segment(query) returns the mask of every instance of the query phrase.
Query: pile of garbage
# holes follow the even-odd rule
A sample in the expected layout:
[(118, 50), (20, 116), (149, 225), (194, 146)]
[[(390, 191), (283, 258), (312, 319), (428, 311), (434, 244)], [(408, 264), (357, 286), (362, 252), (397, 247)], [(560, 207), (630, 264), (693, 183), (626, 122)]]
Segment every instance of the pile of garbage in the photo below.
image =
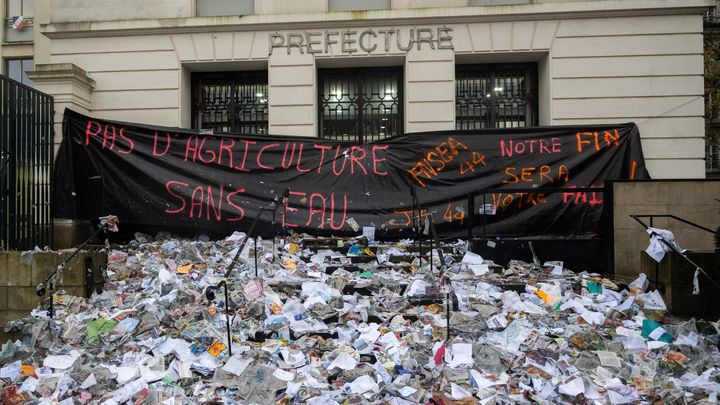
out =
[(236, 270), (224, 278), (245, 234), (237, 233), (219, 242), (139, 235), (128, 245), (107, 247), (108, 263), (103, 291), (87, 299), (58, 292), (54, 297), (54, 315), (51, 319), (46, 308), (38, 308), (25, 318), (7, 323), (6, 331), (22, 332), (23, 339), (4, 343), (0, 351), (0, 402), (52, 404), (178, 404), (196, 403), (279, 404), (304, 403), (315, 405), (381, 403), (402, 404), (613, 403), (716, 403), (720, 384), (719, 324), (693, 320), (678, 322), (669, 315), (658, 291), (650, 291), (644, 274), (626, 286), (594, 274), (572, 272), (558, 263), (528, 263), (512, 260), (505, 268), (468, 251), (464, 241), (430, 249), (410, 240), (393, 243), (370, 242), (367, 238), (313, 238), (296, 235), (284, 241), (259, 240), (244, 247)]

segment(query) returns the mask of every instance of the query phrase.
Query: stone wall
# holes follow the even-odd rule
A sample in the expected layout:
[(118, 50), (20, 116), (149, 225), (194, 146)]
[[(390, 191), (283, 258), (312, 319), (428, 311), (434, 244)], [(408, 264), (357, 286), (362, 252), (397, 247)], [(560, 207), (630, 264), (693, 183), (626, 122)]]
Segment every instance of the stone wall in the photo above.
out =
[[(691, 260), (704, 269), (707, 275), (700, 274), (698, 278), (700, 290), (699, 295), (693, 295), (693, 280), (695, 268), (679, 255), (674, 253), (667, 255), (657, 267), (659, 286), (664, 301), (673, 315), (685, 317), (695, 317), (717, 322), (720, 312), (720, 289), (713, 284), (707, 277), (717, 281), (720, 280), (720, 255), (714, 253), (689, 253), (688, 256)], [(647, 255), (641, 254), (641, 261), (642, 271), (653, 279), (656, 271), (656, 262)], [(649, 288), (655, 288), (653, 283)]]
[[(49, 251), (47, 252), (12, 252), (0, 253), (0, 341), (4, 342), (2, 328), (6, 321), (24, 317), (41, 302), (41, 298), (36, 293), (36, 286), (46, 279), (63, 260), (70, 255), (72, 251), (62, 252)], [(56, 286), (56, 291), (65, 290), (72, 295), (85, 297), (85, 258), (91, 258), (93, 271), (96, 276), (100, 274), (100, 267), (107, 262), (106, 255), (98, 252), (84, 251), (73, 258), (66, 266)]]
[[(635, 214), (671, 214), (714, 230), (720, 225), (720, 181), (709, 180), (656, 181), (615, 182), (613, 188), (615, 274), (623, 276), (633, 277), (641, 272), (641, 259), (649, 243), (649, 236), (643, 227), (628, 215)], [(654, 227), (672, 230), (681, 247), (697, 252), (714, 250), (714, 235), (671, 219), (657, 218), (654, 222)], [(646, 274), (650, 280), (654, 274)], [(648, 224), (650, 219), (644, 219)]]
[[(320, 126), (319, 71), (326, 68), (400, 66), (405, 70), (402, 86), (403, 133), (455, 129), (456, 65), (530, 62), (538, 64), (538, 125), (588, 125), (627, 122), (638, 123), (648, 169), (653, 178), (705, 178), (703, 79), (703, 13), (713, 2), (709, 0), (568, 1), (533, 0), (531, 4), (498, 5), (528, 0), (393, 0), (386, 10), (324, 12), (330, 3), (365, 4), (359, 1), (319, 1), (255, 0), (256, 15), (209, 17), (193, 16), (195, 2), (159, 0), (141, 2), (137, 0), (52, 0), (52, 18), (42, 25), (42, 33), (49, 42), (38, 51), (40, 36), (36, 35), (36, 73), (31, 74), (37, 89), (55, 96), (56, 142), (60, 142), (62, 115), (65, 106), (98, 118), (177, 127), (192, 126), (192, 72), (268, 70), (268, 132), (279, 135), (317, 136)], [(365, 29), (375, 33), (364, 38), (369, 48), (348, 47), (338, 42), (308, 50), (308, 44), (271, 50), (272, 36), (302, 33), (349, 32), (356, 41)], [(405, 39), (417, 27), (451, 30), (452, 50), (419, 46), (406, 51), (397, 46), (398, 35), (385, 42), (380, 30), (402, 33)], [(202, 3), (232, 4), (210, 0)]]
[(314, 13), (331, 11), (424, 9), (429, 8), (441, 8), (474, 7), (539, 3), (576, 2), (587, 3), (601, 0), (448, 0), (307, 0), (303, 1), (291, 0), (50, 0), (52, 23), (66, 22), (174, 18), (182, 17), (237, 15), (257, 14), (257, 15)]

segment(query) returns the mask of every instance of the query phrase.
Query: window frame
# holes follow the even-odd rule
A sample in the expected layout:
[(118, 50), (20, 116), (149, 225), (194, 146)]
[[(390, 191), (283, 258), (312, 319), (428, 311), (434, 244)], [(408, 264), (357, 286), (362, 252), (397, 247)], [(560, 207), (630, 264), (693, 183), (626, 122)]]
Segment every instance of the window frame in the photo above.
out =
[[(405, 111), (404, 104), (405, 100), (404, 87), (404, 66), (379, 66), (377, 67), (324, 68), (317, 70), (318, 138), (340, 141), (348, 141), (360, 143), (371, 142), (403, 134), (405, 122)], [(358, 99), (356, 108), (357, 112), (356, 127), (359, 131), (354, 134), (332, 136), (324, 134), (325, 125), (324, 113), (326, 105), (331, 103), (324, 100), (324, 92), (326, 83), (325, 79), (333, 75), (344, 75), (354, 84), (355, 88), (359, 90), (363, 81), (379, 73), (395, 75), (396, 85), (396, 97), (391, 103), (397, 105), (397, 113), (383, 114), (371, 119), (378, 119), (382, 121), (393, 119), (394, 131), (385, 133), (384, 135), (368, 133), (366, 125), (360, 125), (363, 121), (371, 123), (365, 119), (364, 105), (371, 102), (361, 94), (357, 94)]]
[(468, 0), (468, 6), (472, 7), (485, 6), (510, 5), (531, 4), (531, 0)]
[(388, 10), (392, 8), (392, 4), (391, 0), (365, 0), (361, 1), (353, 0), (328, 0), (327, 8), (329, 12), (361, 11), (366, 10)]
[(705, 169), (706, 177), (711, 178), (715, 178), (720, 177), (720, 144), (710, 143), (706, 140), (705, 157)]
[[(267, 135), (269, 131), (269, 112), (268, 97), (269, 87), (267, 70), (250, 70), (246, 71), (212, 72), (191, 72), (191, 122), (192, 128), (201, 130), (206, 129), (221, 132), (239, 133), (249, 135)], [(231, 92), (229, 102), (226, 101), (228, 119), (227, 123), (228, 131), (221, 131), (215, 128), (203, 128), (202, 116), (203, 108), (202, 88), (203, 84), (223, 86), (230, 86)], [(258, 89), (252, 90), (249, 93), (256, 92), (255, 97), (261, 99), (252, 104), (245, 104), (239, 101), (237, 92), (240, 86), (260, 86), (263, 91), (263, 96), (257, 96)], [(257, 108), (263, 106), (263, 112), (254, 112), (254, 114), (262, 114), (263, 119), (247, 120), (240, 119), (242, 108), (247, 105)], [(254, 131), (244, 131), (242, 123), (251, 127), (255, 127)]]
[[(34, 0), (17, 0), (20, 4), (20, 14), (15, 14), (11, 13), (10, 9), (11, 5), (10, 4), (12, 0), (4, 0), (4, 6), (5, 16), (6, 20), (11, 20), (15, 16), (22, 16), (30, 19), (34, 18)], [(26, 7), (30, 9), (30, 15), (26, 14)], [(28, 1), (33, 3), (31, 5), (27, 5)]]
[[(519, 63), (457, 64), (455, 68), (455, 130), (493, 129), (508, 128), (520, 128), (520, 126), (498, 126), (500, 113), (498, 109), (498, 101), (502, 99), (495, 90), (497, 87), (496, 78), (503, 69), (524, 69), (525, 85), (525, 93), (524, 97), (525, 105), (525, 127), (533, 127), (539, 125), (538, 63), (534, 62)], [(483, 127), (482, 123), (488, 121), (465, 119), (461, 120), (458, 111), (461, 107), (459, 103), (461, 96), (461, 79), (483, 78), (479, 73), (483, 71), (489, 72), (489, 104), (488, 111), (489, 119), (488, 126)], [(461, 125), (461, 123), (469, 124), (474, 121), (473, 125)], [(478, 74), (472, 76), (473, 72)]]
[[(6, 76), (22, 84), (30, 87), (34, 87), (34, 82), (27, 77), (26, 71), (23, 66), (28, 60), (32, 65), (28, 70), (34, 69), (34, 57), (15, 57), (13, 58), (6, 58), (4, 61), (4, 67)], [(11, 76), (11, 68), (10, 66), (12, 62), (16, 62), (20, 60), (20, 79), (17, 79)]]

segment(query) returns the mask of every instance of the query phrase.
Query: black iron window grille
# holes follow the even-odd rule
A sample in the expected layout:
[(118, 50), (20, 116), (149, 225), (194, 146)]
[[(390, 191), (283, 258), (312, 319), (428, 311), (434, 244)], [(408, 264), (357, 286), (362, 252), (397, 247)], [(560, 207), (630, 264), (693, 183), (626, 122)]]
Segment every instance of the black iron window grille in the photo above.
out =
[(319, 133), (321, 138), (364, 143), (374, 141), (401, 134), (403, 130), (402, 97), (402, 67), (397, 67), (380, 68), (322, 69), (318, 71), (319, 111)]
[(490, 65), (457, 65), (456, 70), (456, 129), (509, 128), (533, 126), (537, 125), (537, 69), (536, 64), (492, 64)]
[(197, 129), (210, 129), (220, 132), (231, 132), (245, 134), (268, 134), (268, 84), (267, 71), (240, 71), (238, 72), (208, 73), (192, 73), (192, 86), (193, 90), (192, 103), (193, 127)]
[(706, 146), (706, 157), (705, 161), (706, 165), (706, 173), (707, 177), (720, 177), (720, 145), (716, 144), (712, 144), (708, 143)]

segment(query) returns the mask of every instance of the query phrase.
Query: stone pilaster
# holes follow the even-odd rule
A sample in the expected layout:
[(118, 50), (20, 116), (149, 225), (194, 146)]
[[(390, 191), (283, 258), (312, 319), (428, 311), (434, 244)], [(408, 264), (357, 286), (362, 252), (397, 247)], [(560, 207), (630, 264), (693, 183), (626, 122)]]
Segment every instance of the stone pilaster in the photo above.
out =
[[(57, 63), (53, 64), (36, 64), (34, 71), (27, 72), (28, 77), (34, 82), (34, 87), (38, 90), (54, 97), (54, 151), (56, 154), (62, 138), (62, 126), (64, 109), (68, 108), (84, 114), (89, 114), (91, 110), (91, 97), (95, 82), (84, 70), (72, 63)], [(90, 235), (91, 229), (86, 222), (55, 218), (54, 223), (54, 231), (53, 243), (56, 248), (65, 248), (77, 245)]]
[(54, 113), (55, 132), (54, 143), (56, 152), (62, 137), (62, 121), (65, 108), (69, 108), (84, 114), (89, 114), (91, 107), (91, 97), (92, 91), (95, 86), (95, 81), (89, 77), (84, 70), (72, 63), (57, 63), (55, 64), (37, 64), (34, 71), (27, 72), (28, 77), (34, 82), (34, 87), (38, 90), (54, 97)]

